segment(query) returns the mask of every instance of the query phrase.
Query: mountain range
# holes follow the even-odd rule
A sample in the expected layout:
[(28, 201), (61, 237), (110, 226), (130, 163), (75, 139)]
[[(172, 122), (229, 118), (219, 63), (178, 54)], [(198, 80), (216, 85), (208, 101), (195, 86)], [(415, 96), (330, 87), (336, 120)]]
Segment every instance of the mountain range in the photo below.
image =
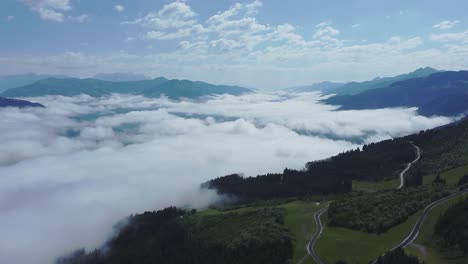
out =
[(420, 68), (412, 72), (391, 77), (375, 78), (372, 80), (361, 82), (350, 82), (332, 89), (328, 89), (324, 90), (324, 94), (349, 95), (353, 95), (361, 93), (370, 90), (388, 87), (390, 84), (397, 82), (417, 78), (426, 77), (439, 71), (429, 67)]
[(170, 80), (163, 77), (159, 77), (151, 80), (129, 81), (114, 82), (95, 79), (90, 78), (86, 79), (68, 78), (61, 79), (55, 78), (50, 78), (38, 81), (32, 84), (10, 89), (2, 93), (3, 96), (10, 97), (33, 97), (51, 95), (74, 96), (83, 94), (95, 97), (106, 96), (116, 93), (123, 94), (141, 95), (147, 97), (159, 97), (163, 95), (171, 99), (188, 98), (194, 98), (202, 96), (221, 94), (226, 94), (237, 95), (252, 92), (250, 89), (236, 86), (216, 85), (198, 81), (180, 80)]
[[(454, 116), (468, 113), (468, 71), (439, 71), (428, 67), (418, 69), (412, 72), (392, 77), (378, 78), (364, 82), (337, 83), (331, 82), (324, 82), (286, 89), (289, 92), (307, 92), (320, 91), (325, 95), (329, 95), (322, 102), (333, 105), (338, 105), (340, 110), (355, 110), (400, 107), (417, 107), (419, 114), (427, 116), (439, 115), (444, 116)], [(165, 96), (171, 99), (194, 98), (210, 95), (226, 94), (239, 95), (255, 91), (240, 86), (216, 85), (198, 81), (180, 80), (170, 80), (163, 77), (148, 80), (146, 76), (130, 73), (112, 73), (108, 74), (98, 74), (93, 78), (83, 79), (62, 77), (41, 79), (49, 75), (27, 74), (0, 78), (0, 89), (3, 81), (4, 87), (8, 82), (9, 86), (40, 79), (29, 84), (9, 89), (0, 94), (5, 97), (33, 97), (50, 95), (73, 96), (83, 94), (95, 97), (107, 96), (115, 93), (137, 95), (154, 98)]]
[(133, 81), (150, 80), (151, 78), (142, 74), (138, 74), (129, 72), (118, 72), (114, 73), (99, 73), (97, 74), (92, 78), (100, 80), (118, 82), (129, 81)]
[(339, 83), (333, 82), (326, 81), (322, 82), (316, 83), (310, 85), (300, 86), (284, 89), (287, 90), (285, 91), (298, 93), (303, 92), (311, 92), (320, 91), (325, 92), (329, 90), (334, 90), (345, 85), (345, 83)]
[(418, 107), (418, 112), (423, 115), (429, 116), (436, 115), (452, 116), (466, 113), (468, 110), (468, 71), (448, 71), (444, 72), (437, 72), (426, 77), (414, 78), (402, 81), (395, 82), (383, 88), (370, 90), (354, 95), (340, 95), (331, 97), (324, 100), (325, 104), (340, 105), (340, 110), (347, 110), (372, 109), (398, 107)]
[(9, 89), (26, 85), (31, 84), (37, 81), (45, 79), (54, 77), (57, 78), (68, 78), (67, 76), (63, 75), (38, 74), (34, 73), (27, 73), (23, 74), (5, 76), (1, 76), (0, 79), (0, 92), (2, 92), (8, 89)]

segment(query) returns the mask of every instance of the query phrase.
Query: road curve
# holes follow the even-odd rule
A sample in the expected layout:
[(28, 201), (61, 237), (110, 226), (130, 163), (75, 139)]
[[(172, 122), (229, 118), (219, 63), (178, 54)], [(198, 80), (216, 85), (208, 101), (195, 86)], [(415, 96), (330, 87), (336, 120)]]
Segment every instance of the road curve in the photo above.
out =
[[(468, 189), (465, 189), (452, 194), (439, 200), (435, 201), (427, 206), (419, 218), (408, 236), (399, 244), (388, 251), (384, 255), (400, 247), (404, 248), (409, 245), (418, 237), (420, 229), (430, 211), (435, 207), (441, 204), (442, 203), (466, 193), (468, 193)], [(374, 260), (373, 264), (377, 263), (377, 260)]]
[[(317, 264), (324, 264), (320, 259), (318, 255), (315, 253), (314, 248), (316, 242), (320, 236), (323, 230), (323, 226), (320, 219), (322, 214), (328, 210), (328, 206), (318, 211), (314, 215), (314, 219), (317, 227), (317, 231), (307, 245), (307, 250), (308, 254), (312, 257)], [(404, 178), (405, 174), (412, 166), (415, 163), (420, 159), (421, 154), (420, 148), (412, 142), (409, 143), (414, 147), (416, 151), (416, 159), (411, 162), (407, 164), (405, 169), (400, 173), (400, 184), (396, 189), (400, 189), (404, 187)], [(391, 251), (399, 247), (407, 241), (412, 240), (408, 244), (412, 242), (417, 236), (417, 232), (414, 238), (411, 237), (411, 234), (399, 245), (395, 247), (390, 250)], [(416, 231), (419, 232), (419, 228), (421, 224), (424, 220), (423, 218)], [(416, 230), (416, 225), (413, 231)], [(442, 203), (444, 201), (438, 200)]]
[(399, 189), (400, 189), (404, 187), (404, 181), (405, 183), (404, 177), (405, 173), (411, 168), (413, 164), (417, 162), (420, 158), (420, 148), (417, 146), (412, 142), (410, 142), (413, 147), (415, 147), (416, 151), (416, 155), (417, 155), (416, 159), (406, 165), (406, 168), (401, 172), (399, 176), (400, 176), (400, 185), (396, 188)]
[(390, 250), (391, 251), (399, 247), (403, 248), (407, 246), (413, 242), (418, 236), (421, 227), (429, 212), (435, 207), (444, 202), (461, 195), (467, 193), (468, 193), (468, 189), (460, 191), (459, 191), (455, 193), (436, 201), (430, 204), (426, 207), (416, 223), (413, 228), (409, 235), (398, 245)]
[(314, 214), (314, 219), (317, 227), (316, 232), (312, 238), (307, 245), (307, 251), (310, 256), (314, 259), (315, 263), (320, 264), (324, 264), (320, 259), (318, 255), (315, 253), (314, 248), (316, 242), (320, 236), (323, 230), (323, 226), (320, 219), (323, 213), (324, 213), (328, 210), (328, 206), (326, 207), (321, 209)]

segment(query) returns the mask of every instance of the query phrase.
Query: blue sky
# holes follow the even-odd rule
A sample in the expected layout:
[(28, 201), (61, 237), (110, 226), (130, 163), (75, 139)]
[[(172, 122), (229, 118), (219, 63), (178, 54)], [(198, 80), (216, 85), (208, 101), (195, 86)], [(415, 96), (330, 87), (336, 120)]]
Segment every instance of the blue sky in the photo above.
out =
[(91, 76), (99, 72), (129, 72), (142, 73), (152, 77), (161, 76), (201, 80), (211, 82), (243, 85), (260, 88), (277, 88), (311, 83), (324, 80), (341, 81), (360, 80), (403, 73), (422, 67), (429, 66), (441, 69), (456, 70), (468, 68), (468, 28), (465, 19), (468, 6), (467, 0), (427, 1), (378, 1), (374, 0), (328, 1), (297, 0), (293, 1), (273, 0), (218, 0), (214, 1), (200, 0), (175, 1), (165, 0), (114, 1), (68, 0), (3, 0), (0, 4), (0, 75), (16, 74), (25, 72), (56, 73), (80, 77)]

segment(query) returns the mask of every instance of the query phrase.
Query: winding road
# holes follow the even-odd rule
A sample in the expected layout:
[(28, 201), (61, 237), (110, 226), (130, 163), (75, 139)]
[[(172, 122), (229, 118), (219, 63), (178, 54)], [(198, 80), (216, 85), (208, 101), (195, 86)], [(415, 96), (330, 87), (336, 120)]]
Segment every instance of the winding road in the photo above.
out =
[(417, 162), (420, 158), (420, 152), (421, 152), (419, 147), (417, 146), (412, 142), (410, 142), (412, 146), (416, 149), (416, 159), (406, 165), (406, 168), (401, 172), (399, 176), (400, 176), (400, 185), (396, 188), (399, 189), (400, 189), (404, 187), (404, 181), (405, 183), (404, 177), (405, 173), (411, 168), (413, 164)]
[(324, 264), (320, 259), (318, 255), (315, 253), (314, 248), (315, 244), (317, 240), (320, 236), (323, 230), (323, 226), (320, 219), (323, 213), (324, 213), (328, 210), (328, 206), (326, 207), (321, 209), (314, 214), (314, 218), (317, 228), (316, 232), (312, 238), (307, 245), (307, 250), (308, 254), (312, 257), (317, 264)]
[[(418, 237), (420, 229), (430, 211), (434, 208), (442, 203), (459, 196), (468, 193), (468, 189), (460, 191), (459, 191), (432, 203), (426, 207), (414, 226), (409, 235), (398, 245), (394, 247), (388, 251), (383, 255), (385, 255), (394, 250), (398, 248), (404, 248), (412, 243)], [(372, 264), (376, 264), (377, 263), (377, 259), (372, 262)]]
[(388, 251), (392, 251), (400, 247), (404, 248), (410, 244), (418, 237), (420, 229), (424, 221), (431, 210), (438, 205), (451, 199), (457, 197), (466, 193), (468, 193), (468, 189), (460, 191), (459, 191), (441, 199), (434, 202), (430, 204), (426, 207), (416, 223), (413, 228), (409, 235), (398, 245)]
[[(423, 213), (417, 222), (410, 234), (397, 246), (391, 249), (389, 252), (399, 247), (404, 247), (413, 242), (416, 238), (419, 232), (421, 226), (429, 211), (435, 206), (464, 192), (468, 192), (466, 189), (465, 191), (454, 194), (450, 196), (444, 198), (433, 203), (426, 207)], [(323, 231), (323, 226), (320, 219), (323, 213), (324, 213), (328, 210), (328, 206), (314, 213), (314, 218), (317, 228), (316, 232), (312, 238), (307, 245), (307, 251), (310, 256), (314, 259), (315, 263), (320, 264), (324, 264), (316, 253), (314, 249), (315, 244), (318, 239)], [(412, 166), (415, 163), (420, 159), (421, 154), (420, 148), (412, 142), (410, 142), (416, 151), (416, 158), (411, 162), (407, 164), (405, 169), (400, 173), (400, 184), (396, 189), (400, 189), (404, 187), (405, 180), (404, 177), (406, 173)]]

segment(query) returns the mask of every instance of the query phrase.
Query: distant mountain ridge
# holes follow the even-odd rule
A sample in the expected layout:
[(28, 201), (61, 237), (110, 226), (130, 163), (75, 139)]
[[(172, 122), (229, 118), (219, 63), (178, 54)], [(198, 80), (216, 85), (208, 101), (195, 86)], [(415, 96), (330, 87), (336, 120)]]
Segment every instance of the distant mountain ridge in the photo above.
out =
[(44, 107), (42, 104), (31, 102), (25, 100), (13, 99), (2, 97), (0, 97), (0, 107), (17, 107), (21, 108), (30, 107)]
[(105, 81), (122, 82), (129, 81), (133, 81), (150, 80), (151, 78), (145, 75), (128, 72), (117, 72), (113, 73), (99, 73), (97, 74), (92, 78)]
[(435, 115), (452, 116), (466, 113), (468, 110), (468, 71), (448, 71), (444, 72), (437, 72), (427, 77), (415, 78), (394, 83), (384, 88), (369, 90), (355, 95), (335, 96), (324, 100), (327, 104), (340, 105), (342, 110), (361, 109), (373, 109), (395, 107), (418, 107), (418, 113), (428, 116)]
[(9, 89), (26, 85), (31, 84), (37, 81), (53, 77), (56, 78), (69, 78), (68, 76), (62, 75), (39, 74), (34, 73), (27, 73), (23, 74), (4, 76), (0, 76), (0, 92), (2, 92), (8, 89)]
[(188, 98), (193, 98), (210, 95), (223, 94), (239, 95), (252, 92), (252, 90), (243, 87), (222, 85), (215, 85), (199, 81), (179, 80), (169, 80), (163, 77), (159, 77), (151, 80), (116, 82), (105, 81), (90, 78), (86, 79), (69, 78), (63, 79), (51, 78), (39, 81), (29, 85), (10, 89), (2, 93), (3, 96), (12, 97), (34, 97), (50, 95), (75, 96), (83, 94), (95, 97), (106, 96), (110, 95), (114, 93), (140, 95), (147, 97), (159, 97), (164, 95), (171, 99)]
[(421, 68), (407, 74), (398, 75), (393, 77), (374, 78), (373, 80), (362, 82), (351, 82), (335, 88), (325, 90), (325, 94), (348, 95), (353, 95), (361, 93), (366, 91), (375, 89), (384, 88), (396, 82), (407, 80), (415, 78), (426, 77), (432, 74), (439, 72), (438, 70), (429, 67)]
[(293, 87), (285, 89), (286, 91), (291, 92), (299, 93), (304, 92), (311, 92), (320, 91), (324, 92), (331, 89), (336, 89), (346, 84), (344, 83), (338, 83), (326, 81), (322, 82), (316, 83), (309, 85)]

